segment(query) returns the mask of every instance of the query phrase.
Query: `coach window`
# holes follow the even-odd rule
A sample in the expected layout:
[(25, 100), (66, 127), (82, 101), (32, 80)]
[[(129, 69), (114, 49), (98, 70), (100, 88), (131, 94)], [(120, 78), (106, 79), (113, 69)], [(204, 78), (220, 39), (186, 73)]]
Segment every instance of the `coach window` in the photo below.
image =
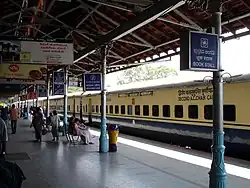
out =
[(96, 105), (96, 113), (99, 113), (99, 105)]
[(87, 112), (85, 110), (85, 106), (82, 106), (82, 111), (85, 112)]
[(204, 119), (208, 120), (212, 120), (213, 114), (213, 112), (212, 105), (205, 105), (204, 108)]
[(191, 119), (198, 119), (198, 105), (189, 105), (188, 110), (188, 117)]
[(79, 105), (77, 105), (77, 112), (79, 112)]
[(135, 115), (141, 116), (140, 115), (140, 105), (135, 105)]
[(183, 106), (181, 105), (175, 105), (175, 117), (178, 118), (183, 118)]
[(110, 114), (113, 114), (113, 105), (111, 105), (110, 104), (109, 109)]
[(162, 113), (163, 117), (170, 117), (170, 105), (163, 105), (162, 108), (162, 112), (163, 114)]
[(128, 115), (132, 115), (133, 114), (133, 110), (132, 105), (128, 105), (127, 108), (127, 113)]
[(92, 112), (95, 112), (95, 107), (96, 106), (92, 105)]
[(149, 105), (143, 105), (143, 116), (149, 116)]
[(106, 105), (106, 113), (108, 114), (109, 113), (108, 109), (108, 105)]
[(121, 105), (121, 114), (126, 114), (126, 110), (125, 105)]
[(224, 105), (224, 121), (236, 121), (236, 109), (235, 105)]
[(152, 116), (158, 117), (159, 115), (159, 106), (157, 105), (153, 105), (152, 108)]
[(68, 105), (68, 111), (72, 111), (70, 109), (70, 105)]
[(119, 114), (119, 106), (117, 105), (115, 105), (115, 114)]

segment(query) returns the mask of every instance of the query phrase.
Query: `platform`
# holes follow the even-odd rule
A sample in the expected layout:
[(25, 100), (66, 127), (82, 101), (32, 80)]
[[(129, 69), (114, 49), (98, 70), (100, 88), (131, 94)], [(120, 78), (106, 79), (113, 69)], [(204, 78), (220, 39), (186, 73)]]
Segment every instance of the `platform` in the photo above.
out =
[[(118, 146), (119, 151), (116, 153), (98, 154), (98, 137), (94, 138), (95, 145), (70, 145), (66, 142), (66, 138), (61, 137), (59, 143), (55, 143), (51, 142), (51, 135), (46, 135), (43, 139), (42, 143), (33, 143), (34, 138), (33, 129), (29, 128), (30, 123), (26, 120), (20, 120), (16, 135), (10, 135), (10, 139), (7, 150), (9, 159), (17, 162), (22, 168), (27, 178), (23, 185), (23, 188), (86, 188), (167, 188), (208, 188), (208, 174), (209, 168), (205, 167), (209, 161), (203, 153), (204, 156), (191, 159), (190, 151), (182, 152), (183, 148), (178, 148), (174, 149), (174, 147), (159, 143), (125, 135), (121, 135), (120, 142)], [(227, 188), (242, 188), (249, 187), (250, 181), (250, 171), (247, 166), (247, 161), (246, 163), (236, 160), (232, 163), (237, 163), (243, 167), (226, 165), (231, 174), (237, 173), (239, 177), (228, 174)], [(92, 133), (98, 136), (97, 130), (93, 130)], [(180, 153), (183, 153), (185, 160), (183, 161)], [(154, 152), (149, 152), (150, 148), (154, 148)], [(175, 154), (177, 159), (173, 159)], [(195, 161), (199, 165), (194, 165)]]

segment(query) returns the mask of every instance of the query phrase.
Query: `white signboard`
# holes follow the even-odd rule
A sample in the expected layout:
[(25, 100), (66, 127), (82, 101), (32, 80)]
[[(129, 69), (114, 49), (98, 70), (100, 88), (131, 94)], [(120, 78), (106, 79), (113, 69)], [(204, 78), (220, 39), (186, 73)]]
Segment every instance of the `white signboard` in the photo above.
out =
[(24, 56), (28, 56), (27, 59), (25, 57), (20, 61), (28, 63), (51, 64), (73, 64), (73, 44), (67, 43), (44, 42), (25, 41), (21, 41), (21, 52), (20, 57)]
[(17, 40), (13, 39), (15, 40), (0, 40), (0, 56), (1, 56), (0, 60), (4, 63), (19, 63), (46, 64), (59, 64), (64, 65), (73, 64), (74, 52), (72, 43), (56, 42), (45, 41), (25, 40)]

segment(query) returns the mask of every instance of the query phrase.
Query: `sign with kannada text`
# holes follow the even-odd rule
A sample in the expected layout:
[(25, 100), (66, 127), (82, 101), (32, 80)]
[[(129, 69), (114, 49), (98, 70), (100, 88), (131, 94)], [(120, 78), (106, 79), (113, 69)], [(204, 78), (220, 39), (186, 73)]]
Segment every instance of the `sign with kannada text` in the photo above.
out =
[(27, 38), (6, 38), (8, 37), (0, 39), (0, 49), (1, 63), (16, 63), (39, 64), (73, 64), (73, 53), (74, 55), (73, 47), (73, 43), (69, 43), (68, 41), (56, 40), (37, 39)]
[(53, 95), (64, 95), (64, 91), (65, 79), (64, 72), (55, 72), (57, 71), (53, 72), (53, 90), (52, 88), (53, 92), (52, 90)]
[(189, 31), (189, 32), (182, 35), (181, 40), (180, 61), (181, 64), (180, 67), (181, 70), (202, 71), (218, 71), (219, 69), (218, 55), (219, 45), (219, 40), (218, 35), (214, 34)]
[(98, 91), (102, 90), (102, 74), (100, 73), (85, 73), (87, 74), (83, 74), (83, 91)]

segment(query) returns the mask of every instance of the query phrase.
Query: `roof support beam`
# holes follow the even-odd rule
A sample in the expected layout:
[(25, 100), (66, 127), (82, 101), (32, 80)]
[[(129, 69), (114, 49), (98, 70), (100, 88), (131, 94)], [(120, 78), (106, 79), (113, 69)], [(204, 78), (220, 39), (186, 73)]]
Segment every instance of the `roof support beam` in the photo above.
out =
[[(91, 15), (102, 5), (97, 5), (94, 9), (90, 10), (92, 11), (88, 13), (77, 25), (75, 29), (78, 29)], [(71, 32), (69, 32), (65, 37), (65, 39), (69, 36)], [(88, 41), (89, 39), (92, 43), (93, 42), (95, 41), (93, 40), (88, 37)]]
[[(117, 27), (121, 25), (115, 21), (102, 13), (90, 6), (91, 5), (86, 4), (80, 0), (78, 0), (81, 4), (83, 6), (87, 7), (92, 10), (100, 16), (116, 26)], [(147, 45), (147, 47), (153, 47), (153, 45), (143, 39), (137, 35), (136, 34), (130, 33), (133, 37), (142, 42), (142, 43)]]
[(202, 30), (202, 28), (192, 20), (185, 15), (181, 12), (178, 10), (176, 9), (173, 11), (183, 19), (193, 26), (197, 27), (198, 28), (200, 29), (198, 30)]
[(56, 16), (56, 18), (59, 18), (74, 11), (82, 7), (80, 4), (79, 6), (75, 7), (64, 12)]
[(125, 43), (135, 45), (145, 47), (150, 47), (148, 45), (140, 43), (134, 42), (129, 41), (121, 39), (116, 40), (123, 43)]
[(125, 11), (132, 12), (131, 10), (124, 6), (119, 5), (114, 3), (110, 3), (106, 1), (100, 0), (86, 0), (92, 2), (106, 6), (114, 8)]
[(176, 42), (180, 40), (178, 37), (177, 39), (176, 39), (169, 41), (166, 42), (158, 45), (153, 48), (146, 49), (144, 50), (129, 56), (124, 58), (125, 59), (119, 60), (118, 60), (109, 64), (109, 65), (113, 65), (125, 60), (129, 59), (138, 55), (145, 53), (154, 49), (156, 49), (169, 44)]
[(222, 22), (222, 25), (224, 25), (237, 21), (245, 18), (250, 16), (250, 12), (249, 12), (245, 14), (240, 16), (235, 17), (227, 21)]
[(48, 35), (50, 38), (50, 35), (60, 30), (62, 28), (58, 28), (54, 30), (53, 30), (47, 34), (42, 37), (43, 38), (47, 37)]
[(113, 40), (117, 40), (130, 33), (147, 24), (156, 19), (164, 13), (169, 12), (181, 6), (186, 2), (184, 1), (176, 0), (173, 0), (169, 1), (160, 1), (136, 16), (136, 18), (125, 23), (121, 25), (94, 43), (90, 44), (87, 48), (82, 51), (78, 53), (77, 58), (75, 61), (76, 62), (87, 56), (88, 54), (92, 52), (97, 48), (106, 43)]
[[(15, 35), (16, 37), (18, 34), (18, 26), (20, 23), (21, 21), (22, 23), (22, 10), (19, 14), (16, 28)], [(26, 9), (28, 5), (28, 1), (27, 0), (23, 0), (21, 8), (21, 10), (25, 7)]]
[(195, 25), (190, 25), (185, 23), (172, 21), (173, 20), (169, 20), (165, 18), (160, 17), (160, 18), (157, 19), (160, 20), (164, 22), (170, 23), (176, 25), (177, 25), (188, 28), (193, 29), (198, 31), (202, 31), (203, 29), (199, 27), (193, 26)]
[[(81, 67), (76, 64), (71, 65), (74, 66), (83, 71), (87, 71), (85, 69)], [(79, 71), (79, 70), (78, 69), (78, 71)]]

